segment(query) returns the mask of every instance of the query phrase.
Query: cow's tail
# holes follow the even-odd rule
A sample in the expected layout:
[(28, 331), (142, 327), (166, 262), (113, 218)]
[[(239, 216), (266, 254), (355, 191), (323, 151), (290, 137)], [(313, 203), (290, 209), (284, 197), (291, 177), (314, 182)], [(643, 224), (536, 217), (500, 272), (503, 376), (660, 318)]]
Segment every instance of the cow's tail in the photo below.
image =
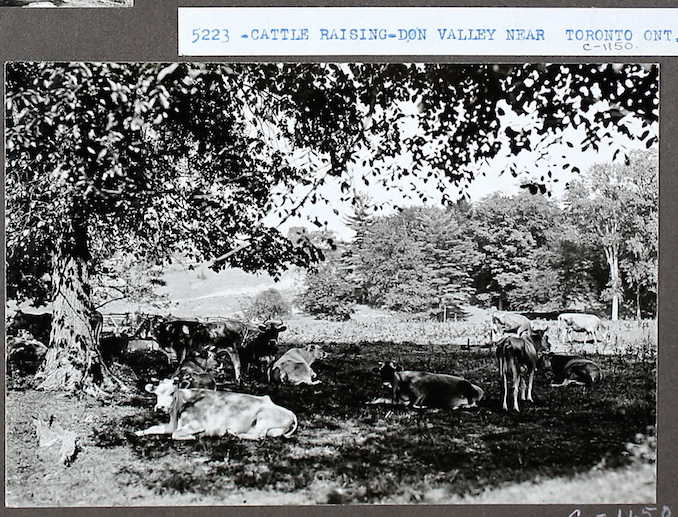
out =
[(282, 435), (286, 438), (288, 438), (292, 436), (296, 430), (298, 426), (298, 421), (296, 415), (292, 412), (293, 418), (293, 425), (291, 429), (287, 432)]

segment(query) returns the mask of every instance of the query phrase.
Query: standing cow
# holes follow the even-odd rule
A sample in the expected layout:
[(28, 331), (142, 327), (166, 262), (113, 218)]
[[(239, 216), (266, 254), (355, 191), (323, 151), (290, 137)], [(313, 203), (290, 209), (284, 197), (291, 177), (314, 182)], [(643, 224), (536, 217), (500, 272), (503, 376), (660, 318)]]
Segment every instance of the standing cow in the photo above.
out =
[(606, 327), (598, 316), (592, 314), (578, 313), (561, 313), (558, 317), (558, 324), (562, 338), (563, 332), (568, 343), (572, 342), (571, 331), (584, 332), (588, 340), (589, 333), (593, 338), (595, 345), (598, 341), (597, 336), (598, 331), (605, 332)]
[(492, 314), (491, 342), (496, 342), (501, 338), (502, 334), (513, 333), (519, 336), (524, 333), (531, 334), (532, 332), (532, 328), (530, 320), (521, 314), (508, 312), (496, 312)]
[(280, 322), (270, 321), (257, 325), (250, 324), (236, 320), (229, 320), (210, 322), (202, 322), (195, 320), (176, 320), (153, 322), (149, 334), (157, 340), (161, 348), (175, 351), (180, 367), (186, 360), (201, 355), (209, 345), (215, 348), (217, 356), (228, 355), (234, 368), (236, 382), (241, 383), (243, 370), (247, 376), (253, 366), (263, 366), (267, 369), (275, 359), (279, 334), (287, 328)]

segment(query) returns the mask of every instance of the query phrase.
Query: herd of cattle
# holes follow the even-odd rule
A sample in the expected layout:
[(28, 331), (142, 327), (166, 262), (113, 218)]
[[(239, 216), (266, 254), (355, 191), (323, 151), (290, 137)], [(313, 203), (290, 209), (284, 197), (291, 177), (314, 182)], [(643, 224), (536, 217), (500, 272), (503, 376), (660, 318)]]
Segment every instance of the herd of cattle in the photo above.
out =
[[(177, 367), (172, 377), (146, 384), (145, 389), (158, 399), (155, 408), (169, 413), (170, 422), (139, 431), (136, 435), (167, 434), (178, 440), (194, 439), (197, 435), (222, 437), (226, 433), (249, 439), (292, 435), (298, 426), (297, 418), (291, 411), (275, 404), (270, 397), (220, 390), (217, 380), (228, 356), (233, 368), (235, 384), (241, 385), (244, 377), (259, 375), (269, 383), (296, 385), (305, 384), (312, 385), (321, 382), (311, 367), (314, 362), (328, 356), (319, 344), (290, 349), (277, 358), (279, 334), (287, 329), (282, 322), (271, 321), (255, 324), (229, 319), (208, 322), (197, 320), (155, 316), (145, 318), (130, 335), (102, 332), (103, 316), (97, 313), (91, 319), (94, 336), (103, 356), (117, 349), (127, 349), (140, 340), (157, 344), (157, 349), (165, 353), (168, 359), (176, 358)], [(553, 353), (545, 328), (537, 329), (525, 315), (496, 311), (492, 316), (490, 340), (495, 348), (503, 395), (502, 407), (506, 411), (510, 383), (512, 387), (513, 410), (519, 411), (518, 399), (531, 401), (534, 376), (537, 369), (551, 369), (554, 375), (554, 387), (573, 383), (590, 387), (602, 379), (602, 370), (593, 362), (578, 356)], [(446, 374), (404, 370), (394, 362), (382, 362), (374, 370), (391, 390), (391, 398), (378, 398), (370, 403), (406, 404), (415, 408), (474, 408), (484, 396), (484, 389), (463, 377)], [(7, 326), (8, 344), (11, 336), (23, 335), (23, 342), (39, 342), (47, 350), (51, 325), (51, 314), (29, 314), (18, 311)], [(570, 341), (572, 331), (587, 333), (597, 342), (601, 333), (610, 335), (601, 320), (596, 315), (577, 313), (558, 314), (558, 330)]]

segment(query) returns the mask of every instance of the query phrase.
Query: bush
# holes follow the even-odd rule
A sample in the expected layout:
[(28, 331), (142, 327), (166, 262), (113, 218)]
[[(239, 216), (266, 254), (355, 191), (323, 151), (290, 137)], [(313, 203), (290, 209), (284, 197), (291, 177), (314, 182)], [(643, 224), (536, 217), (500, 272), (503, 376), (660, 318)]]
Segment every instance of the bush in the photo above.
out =
[(278, 290), (272, 288), (263, 291), (258, 294), (247, 311), (248, 319), (268, 320), (269, 319), (280, 319), (289, 316), (291, 309), (290, 305)]
[(296, 300), (307, 313), (320, 318), (338, 321), (344, 321), (349, 320), (354, 311), (354, 305), (352, 299), (352, 286), (346, 279), (346, 275), (341, 272), (333, 262), (326, 262), (319, 267), (317, 271), (309, 272), (306, 277), (304, 290)]

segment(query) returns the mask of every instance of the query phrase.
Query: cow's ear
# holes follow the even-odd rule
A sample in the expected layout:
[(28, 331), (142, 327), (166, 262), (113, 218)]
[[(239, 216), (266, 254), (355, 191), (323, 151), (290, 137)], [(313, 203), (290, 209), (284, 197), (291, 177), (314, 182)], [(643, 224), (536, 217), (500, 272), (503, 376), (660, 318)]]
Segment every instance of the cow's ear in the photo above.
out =
[(145, 391), (151, 393), (155, 393), (155, 389), (154, 385), (149, 383), (145, 385)]
[(184, 379), (180, 381), (178, 387), (181, 389), (186, 389), (190, 387), (191, 383), (189, 379)]
[(150, 379), (152, 383), (159, 383), (159, 379), (154, 377), (153, 377)]
[(266, 331), (268, 328), (268, 326), (264, 324), (260, 324), (258, 327), (260, 331)]
[(282, 332), (286, 330), (288, 328), (284, 325), (281, 325), (283, 326), (277, 327), (278, 332)]

